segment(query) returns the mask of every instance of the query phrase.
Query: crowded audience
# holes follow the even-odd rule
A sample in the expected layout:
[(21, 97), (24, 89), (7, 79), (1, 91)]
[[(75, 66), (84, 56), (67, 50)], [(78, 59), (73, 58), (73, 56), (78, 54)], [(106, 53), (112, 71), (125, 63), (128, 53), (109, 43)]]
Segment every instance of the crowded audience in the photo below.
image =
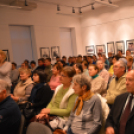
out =
[[(99, 53), (96, 55), (82, 55), (66, 57), (65, 54), (61, 59), (58, 55), (55, 60), (51, 62), (51, 58), (39, 58), (37, 67), (35, 60), (29, 61), (27, 58), (18, 65), (14, 62), (11, 63), (6, 60), (6, 54), (0, 49), (0, 133), (5, 134), (18, 134), (21, 123), (21, 116), (24, 116), (26, 122), (24, 125), (25, 130), (23, 134), (27, 133), (27, 129), (31, 128), (32, 134), (36, 134), (34, 130), (40, 128), (42, 128), (39, 131), (43, 133), (46, 129), (53, 133), (59, 130), (66, 134), (134, 134), (133, 126), (133, 98), (134, 90), (133, 92), (134, 80), (134, 59), (130, 50), (126, 50), (126, 58), (123, 51), (119, 50), (117, 55), (115, 55), (111, 52), (108, 53), (108, 59), (104, 53)], [(33, 128), (34, 125), (39, 126)]]

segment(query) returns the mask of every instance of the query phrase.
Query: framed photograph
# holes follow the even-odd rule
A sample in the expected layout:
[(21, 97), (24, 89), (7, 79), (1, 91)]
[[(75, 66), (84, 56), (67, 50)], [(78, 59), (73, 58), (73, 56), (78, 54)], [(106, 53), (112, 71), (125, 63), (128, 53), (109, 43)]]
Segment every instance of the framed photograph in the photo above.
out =
[(107, 52), (109, 53), (110, 52), (114, 54), (115, 54), (114, 43), (115, 42), (108, 42), (107, 45)]
[(41, 58), (49, 58), (50, 56), (50, 52), (49, 47), (41, 47), (40, 50), (40, 54)]
[(122, 53), (125, 54), (125, 45), (124, 41), (118, 41), (116, 42), (117, 54), (119, 50), (122, 50)]
[(6, 54), (6, 61), (10, 61), (9, 52), (8, 50), (1, 50), (4, 51)]
[(127, 40), (126, 43), (126, 49), (131, 51), (131, 54), (134, 54), (134, 39), (130, 40)]
[(91, 55), (95, 53), (94, 49), (94, 45), (90, 45), (92, 46), (86, 46), (86, 53), (87, 55)]
[(53, 60), (56, 59), (57, 55), (58, 56), (60, 57), (59, 48), (59, 46), (55, 46), (51, 47), (51, 55)]
[(100, 53), (105, 54), (106, 53), (105, 46), (106, 45), (96, 45), (96, 54)]

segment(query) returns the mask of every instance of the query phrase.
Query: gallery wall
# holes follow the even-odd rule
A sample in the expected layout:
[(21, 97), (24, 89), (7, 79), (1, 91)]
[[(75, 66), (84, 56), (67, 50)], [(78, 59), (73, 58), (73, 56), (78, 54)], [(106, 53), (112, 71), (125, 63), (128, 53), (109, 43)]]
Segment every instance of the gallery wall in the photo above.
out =
[[(106, 51), (107, 49), (107, 42), (111, 42), (112, 41), (114, 42), (122, 40), (125, 42), (125, 50), (126, 48), (126, 40), (134, 39), (134, 0), (122, 0), (119, 2), (114, 4), (120, 5), (119, 6), (119, 8), (115, 8), (109, 7), (104, 6), (83, 14), (83, 18), (81, 19), (81, 23), (83, 47), (92, 45), (97, 46), (95, 45), (100, 45), (104, 44), (106, 47)], [(94, 6), (95, 8), (95, 5)], [(115, 47), (116, 49), (116, 46)], [(85, 53), (86, 55), (86, 52)]]
[[(11, 8), (0, 8), (0, 49), (4, 50), (7, 49), (9, 50), (10, 58), (11, 60), (9, 61), (13, 61), (12, 49), (11, 42), (9, 27), (9, 25), (22, 25), (22, 26), (26, 25), (27, 26), (31, 26), (32, 42), (33, 47), (34, 51), (35, 60), (37, 61), (38, 58), (40, 58), (40, 47), (47, 47), (51, 48), (53, 46), (59, 46), (60, 48), (60, 28), (63, 27), (70, 28), (74, 28), (76, 43), (76, 54), (80, 54), (79, 53), (83, 54), (83, 48), (81, 44), (82, 44), (81, 34), (81, 30), (79, 18), (70, 16), (61, 15), (57, 15), (57, 9), (56, 5), (49, 5), (41, 3), (38, 3), (38, 8), (32, 11), (27, 11), (19, 10)], [(61, 53), (62, 56), (63, 54), (63, 52), (59, 52)], [(54, 63), (55, 61), (56, 60), (52, 61)]]

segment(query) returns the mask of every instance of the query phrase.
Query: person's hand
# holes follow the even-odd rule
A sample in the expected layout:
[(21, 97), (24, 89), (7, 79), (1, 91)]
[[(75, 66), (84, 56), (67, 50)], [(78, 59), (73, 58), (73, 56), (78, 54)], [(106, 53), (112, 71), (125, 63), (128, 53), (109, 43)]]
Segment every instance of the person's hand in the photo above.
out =
[(19, 98), (20, 97), (16, 97), (11, 94), (10, 93), (10, 97), (15, 101), (18, 102)]
[(45, 108), (41, 110), (40, 114), (50, 114), (50, 109), (46, 108)]
[(36, 119), (39, 119), (40, 120), (44, 118), (44, 116), (49, 116), (46, 114), (38, 114), (37, 116), (36, 114)]
[(63, 133), (66, 134), (66, 132), (63, 128)]
[(107, 128), (106, 129), (106, 134), (115, 134), (113, 127), (109, 127)]

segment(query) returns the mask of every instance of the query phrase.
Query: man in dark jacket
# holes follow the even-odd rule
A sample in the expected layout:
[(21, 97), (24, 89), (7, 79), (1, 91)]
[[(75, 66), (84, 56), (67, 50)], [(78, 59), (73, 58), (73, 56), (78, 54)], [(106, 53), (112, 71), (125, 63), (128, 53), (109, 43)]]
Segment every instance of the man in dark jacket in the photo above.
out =
[(7, 91), (6, 91), (8, 87), (7, 83), (5, 81), (1, 80), (0, 81), (0, 134), (18, 134), (19, 127), (20, 125), (21, 118), (21, 114), (18, 106), (16, 102), (9, 96), (7, 96)]
[(132, 70), (127, 74), (126, 79), (126, 85), (127, 93), (122, 94), (118, 96), (117, 97), (110, 112), (106, 121), (106, 134), (134, 134), (134, 106), (133, 108), (134, 104), (134, 70)]

